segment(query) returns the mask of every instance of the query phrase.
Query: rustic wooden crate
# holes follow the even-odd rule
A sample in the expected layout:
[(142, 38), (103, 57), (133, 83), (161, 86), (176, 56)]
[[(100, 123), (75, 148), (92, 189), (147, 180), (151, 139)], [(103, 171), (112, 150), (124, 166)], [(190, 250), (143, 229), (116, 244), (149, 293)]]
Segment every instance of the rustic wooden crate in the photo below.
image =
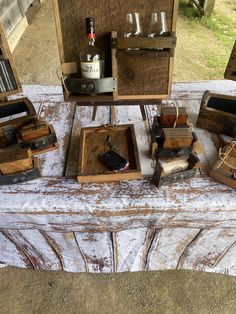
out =
[[(75, 100), (90, 105), (95, 103), (102, 104), (116, 100), (116, 103), (146, 100), (153, 100), (165, 98), (170, 94), (172, 81), (173, 59), (173, 53), (153, 52), (152, 51), (129, 53), (124, 50), (118, 50), (117, 55), (115, 47), (111, 50), (110, 40), (112, 30), (117, 32), (118, 42), (124, 42), (123, 38), (126, 14), (135, 11), (140, 13), (143, 28), (146, 32), (150, 21), (151, 13), (165, 11), (167, 14), (167, 25), (170, 32), (175, 32), (178, 7), (178, 0), (156, 0), (144, 3), (142, 0), (136, 0), (131, 2), (120, 0), (116, 1), (104, 0), (98, 2), (94, 0), (86, 1), (79, 1), (75, 0), (69, 1), (57, 0), (53, 0), (59, 50), (62, 72), (66, 75), (76, 73), (80, 76), (79, 57), (79, 53), (86, 43), (85, 28), (85, 17), (92, 15), (95, 19), (97, 39), (98, 45), (105, 51), (106, 61), (105, 77), (117, 76), (118, 88), (116, 92), (109, 94), (103, 94), (95, 96), (72, 95), (64, 92), (65, 100)], [(160, 42), (170, 40), (169, 39), (159, 39)], [(175, 37), (172, 33), (171, 42)]]
[(228, 135), (233, 137), (236, 136), (236, 96), (232, 96), (212, 93), (206, 90), (202, 98), (200, 110), (199, 115), (197, 121), (197, 126), (208, 130), (212, 132)]
[(12, 74), (15, 79), (15, 88), (11, 90), (3, 92), (0, 92), (0, 98), (5, 97), (21, 92), (22, 90), (21, 84), (18, 77), (16, 69), (9, 47), (1, 22), (0, 23), (0, 60), (8, 60), (10, 67), (12, 71)]
[[(236, 189), (236, 181), (233, 177), (232, 169), (230, 165), (234, 166), (234, 171), (236, 168), (236, 157), (235, 146), (234, 149), (230, 150), (225, 159), (226, 163), (220, 159), (217, 160), (210, 172), (210, 176), (214, 178), (216, 180), (222, 183), (235, 189)], [(225, 148), (225, 149), (229, 149), (229, 146)]]
[[(79, 164), (78, 176), (77, 177), (79, 183), (102, 182), (136, 179), (140, 179), (142, 177), (137, 145), (134, 128), (132, 124), (126, 125), (82, 128), (80, 141)], [(103, 164), (99, 158), (99, 155), (102, 154), (110, 149), (108, 142), (108, 136), (109, 138), (109, 142), (114, 146), (113, 150), (120, 154), (124, 158), (129, 161), (129, 170), (122, 172), (113, 172), (108, 169), (106, 165)]]
[(235, 47), (233, 47), (231, 55), (228, 62), (224, 76), (226, 79), (235, 80), (236, 80), (236, 40), (234, 46)]
[[(155, 116), (153, 120), (153, 124), (151, 134), (150, 156), (153, 159), (164, 157), (173, 157), (188, 156), (193, 152), (194, 152), (196, 146), (198, 142), (198, 139), (195, 132), (191, 132), (192, 136), (192, 141), (191, 145), (179, 147), (180, 145), (178, 147), (174, 147), (170, 148), (163, 147), (163, 137), (162, 137), (164, 128), (165, 129), (169, 129), (168, 127), (161, 125), (160, 124), (160, 118), (159, 116)], [(184, 126), (176, 127), (176, 133), (178, 133), (178, 130), (185, 128), (189, 129), (189, 125), (182, 125)], [(157, 132), (159, 133), (160, 131), (160, 137), (157, 137)], [(174, 128), (171, 129), (174, 130)]]
[(197, 166), (199, 162), (199, 160), (197, 156), (193, 154), (189, 154), (191, 155), (187, 159), (186, 157), (186, 161), (187, 167), (184, 162), (182, 167), (180, 160), (180, 159), (176, 158), (176, 160), (168, 162), (168, 165), (170, 169), (167, 171), (170, 173), (165, 173), (165, 167), (163, 163), (158, 159), (157, 158), (153, 179), (154, 182), (157, 187), (161, 186), (163, 184), (170, 184), (173, 182), (180, 180), (186, 179), (192, 177), (197, 171)]

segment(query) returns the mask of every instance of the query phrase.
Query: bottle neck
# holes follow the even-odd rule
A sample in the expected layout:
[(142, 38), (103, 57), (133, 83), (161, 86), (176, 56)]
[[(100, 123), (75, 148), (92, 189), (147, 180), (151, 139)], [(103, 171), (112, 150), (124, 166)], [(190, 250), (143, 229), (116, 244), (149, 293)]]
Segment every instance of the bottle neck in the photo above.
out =
[(96, 34), (93, 32), (89, 32), (91, 33), (87, 33), (88, 43), (90, 46), (94, 46), (95, 44)]

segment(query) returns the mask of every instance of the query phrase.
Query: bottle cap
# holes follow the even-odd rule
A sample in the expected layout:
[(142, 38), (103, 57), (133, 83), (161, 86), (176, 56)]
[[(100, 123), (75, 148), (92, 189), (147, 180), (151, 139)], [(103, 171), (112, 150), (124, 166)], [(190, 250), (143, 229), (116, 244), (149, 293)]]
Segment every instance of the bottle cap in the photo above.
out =
[(94, 18), (92, 17), (88, 17), (84, 20), (86, 20), (86, 32), (87, 34), (94, 33), (95, 33), (95, 27)]

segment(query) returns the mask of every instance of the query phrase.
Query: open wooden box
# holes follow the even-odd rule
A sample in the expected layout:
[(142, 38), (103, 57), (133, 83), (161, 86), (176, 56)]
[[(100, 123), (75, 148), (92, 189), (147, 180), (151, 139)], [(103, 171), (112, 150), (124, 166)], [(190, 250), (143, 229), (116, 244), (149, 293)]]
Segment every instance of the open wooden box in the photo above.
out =
[[(82, 128), (81, 132), (80, 141), (79, 164), (78, 176), (77, 177), (79, 183), (102, 182), (117, 181), (124, 180), (139, 179), (142, 177), (137, 144), (135, 135), (134, 126), (132, 125), (107, 126), (103, 127), (94, 127)], [(107, 166), (103, 164), (99, 157), (102, 154), (111, 149), (115, 151), (124, 158), (129, 161), (129, 169), (122, 172), (113, 171), (109, 170)]]
[[(2, 25), (0, 24), (0, 184), (11, 184), (31, 180), (41, 176), (40, 164), (35, 155), (56, 149), (58, 147), (56, 135), (53, 127), (45, 122), (38, 119), (37, 114), (33, 105), (27, 97), (21, 98), (8, 101), (7, 97), (18, 93), (22, 91), (21, 85), (19, 81), (14, 63)], [(44, 128), (42, 133), (42, 124), (44, 124)]]
[[(191, 132), (192, 136), (192, 140), (191, 145), (186, 146), (186, 145), (181, 146), (183, 147), (177, 147), (167, 148), (163, 147), (162, 137), (161, 136), (164, 128), (169, 129), (169, 127), (164, 125), (164, 126), (160, 124), (160, 118), (159, 116), (155, 116), (153, 120), (153, 123), (151, 133), (150, 157), (153, 159), (166, 157), (171, 158), (173, 157), (188, 156), (193, 152), (194, 152), (196, 146), (198, 142), (198, 140), (197, 136), (195, 132)], [(173, 127), (172, 129), (177, 131), (183, 129), (183, 128), (188, 129), (189, 129), (189, 125), (185, 125), (176, 127), (175, 130)]]
[(211, 132), (219, 133), (227, 135), (234, 137), (236, 136), (236, 96), (232, 96), (212, 93), (206, 90), (202, 98), (200, 110), (197, 122), (197, 126), (208, 130)]
[[(111, 103), (115, 100), (117, 104), (127, 102), (142, 101), (146, 100), (153, 101), (167, 97), (171, 91), (174, 48), (176, 41), (175, 35), (178, 6), (178, 0), (157, 0), (144, 2), (140, 0), (136, 0), (131, 2), (122, 0), (113, 1), (109, 0), (103, 0), (99, 1), (91, 0), (87, 1), (77, 0), (66, 1), (60, 0), (53, 0), (59, 51), (62, 71), (63, 75), (70, 76), (81, 77), (79, 62), (79, 53), (86, 43), (85, 24), (85, 19), (88, 15), (94, 17), (97, 37), (98, 46), (105, 51), (105, 77), (113, 78), (116, 82), (117, 86), (113, 92), (102, 94), (97, 94), (96, 96), (72, 94), (68, 93), (64, 90), (64, 96), (66, 100), (72, 100), (79, 101), (86, 105), (97, 103), (98, 105), (106, 102)], [(143, 29), (146, 34), (150, 21), (151, 13), (156, 11), (159, 15), (161, 11), (167, 12), (167, 26), (170, 33), (168, 37), (124, 39), (124, 24), (127, 13), (139, 12)], [(130, 52), (125, 49), (131, 45), (139, 46), (141, 51)], [(165, 48), (163, 51), (157, 50), (159, 48)]]

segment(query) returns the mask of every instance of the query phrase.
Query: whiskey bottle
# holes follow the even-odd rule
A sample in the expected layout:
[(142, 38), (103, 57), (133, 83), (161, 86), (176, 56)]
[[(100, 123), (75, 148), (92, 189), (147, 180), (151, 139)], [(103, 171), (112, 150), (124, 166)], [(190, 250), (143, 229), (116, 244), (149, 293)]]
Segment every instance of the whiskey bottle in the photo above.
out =
[(81, 51), (80, 56), (80, 63), (82, 76), (83, 78), (94, 79), (98, 79), (104, 77), (104, 73), (105, 63), (104, 53), (96, 46), (96, 42), (95, 25), (93, 17), (88, 17), (85, 19), (86, 23), (87, 45), (83, 51)]

